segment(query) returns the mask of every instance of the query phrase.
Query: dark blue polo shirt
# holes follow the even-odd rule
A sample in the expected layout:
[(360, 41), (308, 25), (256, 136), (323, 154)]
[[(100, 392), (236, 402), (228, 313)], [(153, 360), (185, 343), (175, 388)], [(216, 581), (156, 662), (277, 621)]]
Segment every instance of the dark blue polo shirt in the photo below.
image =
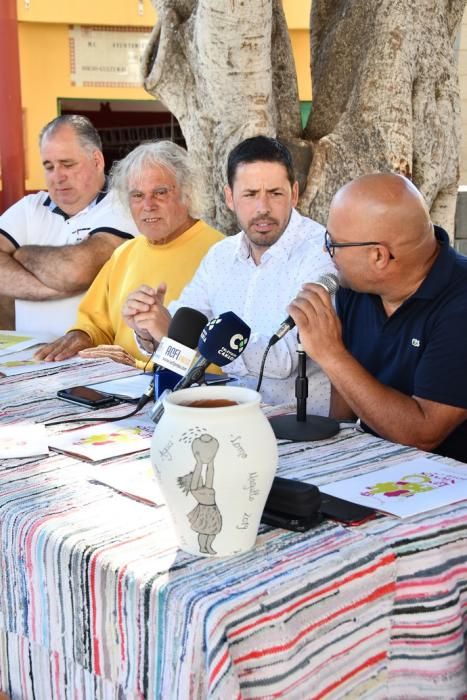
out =
[[(454, 250), (450, 245), (447, 233), (439, 227), (435, 227), (436, 236), (440, 244), (440, 251), (429, 273), (416, 292), (399, 307), (391, 316), (387, 317), (379, 296), (355, 292), (349, 289), (339, 288), (336, 300), (337, 312), (342, 322), (344, 343), (353, 356), (379, 381), (405, 394), (457, 407), (467, 408), (467, 258)], [(467, 462), (467, 421), (460, 425), (434, 452)], [(374, 432), (364, 424), (366, 430)]]

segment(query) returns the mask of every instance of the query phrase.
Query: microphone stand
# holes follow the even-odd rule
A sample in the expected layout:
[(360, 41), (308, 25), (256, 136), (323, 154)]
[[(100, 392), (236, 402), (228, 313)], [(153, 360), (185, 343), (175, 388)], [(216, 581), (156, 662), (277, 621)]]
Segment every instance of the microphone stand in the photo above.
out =
[(306, 405), (308, 394), (308, 380), (306, 372), (306, 354), (297, 334), (298, 346), (297, 350), (298, 356), (298, 371), (295, 383), (295, 395), (297, 402), (296, 415), (284, 415), (273, 417), (269, 419), (276, 438), (295, 442), (321, 440), (334, 436), (339, 431), (339, 423), (331, 418), (306, 414)]

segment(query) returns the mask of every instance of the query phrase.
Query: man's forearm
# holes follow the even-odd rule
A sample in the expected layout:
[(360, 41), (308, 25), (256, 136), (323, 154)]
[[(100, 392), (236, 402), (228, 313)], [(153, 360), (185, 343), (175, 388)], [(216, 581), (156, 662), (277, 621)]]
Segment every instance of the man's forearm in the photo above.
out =
[(54, 246), (24, 246), (17, 249), (14, 254), (14, 259), (44, 284), (60, 291), (66, 296), (79, 293), (86, 290), (92, 282), (102, 266), (111, 255), (114, 249), (123, 241), (110, 234), (97, 234), (90, 239), (76, 245)]
[(386, 439), (404, 444), (427, 444), (433, 435), (433, 428), (426, 416), (419, 402), (414, 398), (382, 384), (366, 371), (346, 350), (337, 358), (327, 358), (321, 365), (340, 397), (354, 413), (377, 433)]
[(331, 385), (331, 390), (329, 416), (337, 420), (355, 420), (357, 416), (341, 396), (333, 385)]
[(40, 301), (63, 298), (68, 296), (61, 291), (50, 287), (44, 284), (31, 273), (27, 270), (16, 260), (10, 254), (0, 251), (0, 294), (16, 299), (27, 300)]
[(298, 296), (288, 307), (299, 329), (301, 341), (308, 355), (313, 358), (327, 375), (333, 388), (331, 411), (336, 418), (351, 417), (352, 412), (377, 433), (388, 440), (430, 451), (439, 445), (467, 416), (467, 409), (414, 395), (410, 396), (383, 384), (370, 374), (346, 349), (342, 340), (341, 324), (331, 304), (329, 295), (315, 284), (304, 285)]

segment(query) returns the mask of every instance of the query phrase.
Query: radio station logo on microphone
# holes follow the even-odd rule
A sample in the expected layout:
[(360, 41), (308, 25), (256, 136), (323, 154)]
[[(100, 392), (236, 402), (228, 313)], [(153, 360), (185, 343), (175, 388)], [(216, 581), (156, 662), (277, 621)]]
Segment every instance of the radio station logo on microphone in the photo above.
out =
[(247, 344), (248, 340), (248, 338), (246, 338), (240, 334), (235, 334), (230, 340), (230, 347), (235, 350), (239, 350), (242, 353)]
[(213, 319), (205, 326), (204, 331), (210, 331), (217, 325), (222, 322), (222, 319), (218, 317)]
[(214, 329), (216, 325), (222, 323), (222, 319), (220, 318), (214, 318), (206, 324), (201, 333), (200, 340), (203, 342), (205, 342), (209, 333)]
[(175, 372), (183, 376), (191, 365), (196, 355), (196, 351), (174, 340), (167, 337), (163, 337), (160, 343), (154, 359), (155, 363), (160, 366)]
[(246, 338), (240, 334), (236, 334), (231, 337), (229, 343), (229, 347), (222, 346), (216, 353), (226, 359), (230, 362), (234, 361), (243, 351), (248, 341), (248, 338)]
[(184, 353), (180, 348), (172, 345), (168, 345), (165, 351), (164, 356), (169, 362), (171, 360), (175, 363), (180, 363), (189, 366), (191, 363), (193, 357), (192, 353), (188, 354)]

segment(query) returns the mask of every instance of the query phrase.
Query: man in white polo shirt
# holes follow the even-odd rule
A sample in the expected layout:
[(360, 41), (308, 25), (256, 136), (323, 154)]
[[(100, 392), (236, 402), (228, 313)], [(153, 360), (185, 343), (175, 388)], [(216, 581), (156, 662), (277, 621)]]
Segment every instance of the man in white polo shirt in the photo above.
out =
[(44, 127), (39, 138), (40, 150), (48, 191), (25, 196), (0, 216), (0, 294), (15, 298), (16, 330), (53, 338), (64, 333), (74, 320), (80, 300), (98, 272), (117, 246), (136, 235), (137, 229), (132, 219), (107, 190), (100, 136), (86, 116), (64, 115), (53, 120)]

